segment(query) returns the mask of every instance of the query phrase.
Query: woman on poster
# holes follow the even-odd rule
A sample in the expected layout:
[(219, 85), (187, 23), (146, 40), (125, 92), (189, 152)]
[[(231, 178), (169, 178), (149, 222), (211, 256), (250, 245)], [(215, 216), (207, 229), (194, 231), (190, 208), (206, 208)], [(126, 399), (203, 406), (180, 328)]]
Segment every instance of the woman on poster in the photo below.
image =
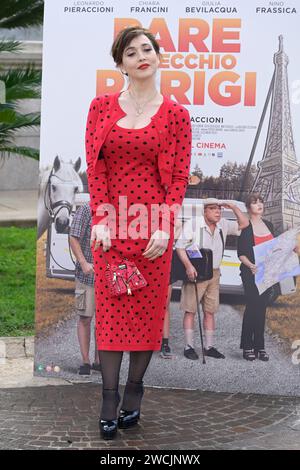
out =
[(264, 333), (266, 312), (270, 289), (268, 289), (260, 295), (255, 282), (256, 267), (253, 247), (268, 240), (273, 239), (274, 235), (273, 225), (268, 221), (263, 218), (264, 207), (263, 200), (259, 193), (252, 193), (247, 197), (246, 205), (250, 220), (250, 224), (242, 230), (241, 234), (238, 239), (238, 255), (241, 262), (240, 269), (246, 300), (246, 305), (243, 317), (242, 329), (240, 347), (243, 351), (243, 358), (251, 362), (257, 358), (263, 361), (269, 361), (269, 356), (265, 350)]

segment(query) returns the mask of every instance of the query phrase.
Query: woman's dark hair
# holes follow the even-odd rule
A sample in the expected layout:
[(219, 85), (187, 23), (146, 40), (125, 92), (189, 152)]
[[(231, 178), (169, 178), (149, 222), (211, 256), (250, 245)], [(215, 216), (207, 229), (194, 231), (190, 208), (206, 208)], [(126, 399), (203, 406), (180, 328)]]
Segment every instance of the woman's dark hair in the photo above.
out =
[(117, 66), (122, 63), (123, 53), (126, 48), (134, 38), (143, 35), (147, 36), (151, 43), (157, 55), (160, 55), (160, 47), (154, 36), (148, 29), (137, 26), (132, 27), (128, 27), (120, 31), (114, 41), (111, 50), (111, 54)]
[(259, 202), (264, 203), (262, 196), (257, 192), (253, 192), (255, 193), (250, 193), (247, 197), (245, 204), (247, 209), (250, 209), (251, 204), (258, 202), (256, 201), (261, 201)]

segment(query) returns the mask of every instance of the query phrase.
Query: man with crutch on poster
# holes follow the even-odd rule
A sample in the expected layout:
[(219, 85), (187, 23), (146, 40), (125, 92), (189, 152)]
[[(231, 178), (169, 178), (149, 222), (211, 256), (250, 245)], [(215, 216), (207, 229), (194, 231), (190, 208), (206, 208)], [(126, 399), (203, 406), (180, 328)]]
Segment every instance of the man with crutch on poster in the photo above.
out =
[[(176, 277), (183, 280), (181, 295), (180, 309), (185, 312), (183, 323), (185, 338), (184, 356), (188, 359), (195, 360), (200, 358), (194, 348), (194, 322), (196, 310), (198, 314), (202, 348), (203, 360), (205, 364), (204, 355), (218, 360), (226, 357), (214, 347), (215, 317), (219, 307), (220, 277), (220, 268), (228, 235), (239, 235), (241, 230), (249, 225), (249, 218), (231, 201), (223, 201), (213, 198), (209, 198), (203, 201), (203, 215), (190, 219), (184, 224), (181, 236), (175, 246), (178, 257), (177, 264), (182, 273)], [(222, 207), (231, 209), (237, 220), (227, 220), (221, 216)], [(203, 324), (205, 346), (203, 342), (199, 305), (201, 301), (204, 317)]]

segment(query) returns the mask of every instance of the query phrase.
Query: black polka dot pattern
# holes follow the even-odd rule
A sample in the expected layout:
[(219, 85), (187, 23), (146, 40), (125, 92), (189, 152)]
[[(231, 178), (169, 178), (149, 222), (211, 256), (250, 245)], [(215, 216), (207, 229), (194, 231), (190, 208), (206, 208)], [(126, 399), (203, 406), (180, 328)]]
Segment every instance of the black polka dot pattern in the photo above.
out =
[[(123, 295), (112, 299), (108, 293), (108, 288), (104, 274), (105, 264), (101, 251), (94, 252), (95, 272), (96, 326), (98, 348), (106, 350), (156, 350), (160, 348), (166, 307), (166, 303), (173, 236), (164, 255), (152, 261), (148, 260), (142, 256), (151, 235), (151, 203), (160, 204), (164, 202), (166, 194), (160, 183), (160, 177), (157, 166), (158, 143), (157, 138), (151, 139), (157, 135), (154, 126), (150, 124), (142, 129), (125, 129), (115, 124), (107, 136), (102, 148), (103, 155), (107, 170), (107, 189), (109, 199), (116, 209), (116, 226), (119, 227), (118, 201), (120, 196), (127, 196), (127, 209), (139, 202), (150, 208), (147, 215), (148, 223), (147, 239), (123, 238), (118, 228), (115, 237), (112, 241), (112, 249), (104, 254), (109, 262), (120, 260), (119, 255), (133, 259), (147, 281), (148, 285), (142, 289), (133, 292), (132, 296)], [(133, 224), (139, 213), (127, 217), (128, 225)], [(140, 226), (135, 229), (139, 232)]]

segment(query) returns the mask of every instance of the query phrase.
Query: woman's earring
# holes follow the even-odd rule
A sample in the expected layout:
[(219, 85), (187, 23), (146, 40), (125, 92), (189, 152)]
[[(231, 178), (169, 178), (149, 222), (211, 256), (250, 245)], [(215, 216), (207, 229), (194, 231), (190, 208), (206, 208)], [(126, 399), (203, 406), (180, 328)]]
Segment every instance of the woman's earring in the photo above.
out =
[(121, 71), (122, 74), (128, 76), (128, 73), (126, 72)]

